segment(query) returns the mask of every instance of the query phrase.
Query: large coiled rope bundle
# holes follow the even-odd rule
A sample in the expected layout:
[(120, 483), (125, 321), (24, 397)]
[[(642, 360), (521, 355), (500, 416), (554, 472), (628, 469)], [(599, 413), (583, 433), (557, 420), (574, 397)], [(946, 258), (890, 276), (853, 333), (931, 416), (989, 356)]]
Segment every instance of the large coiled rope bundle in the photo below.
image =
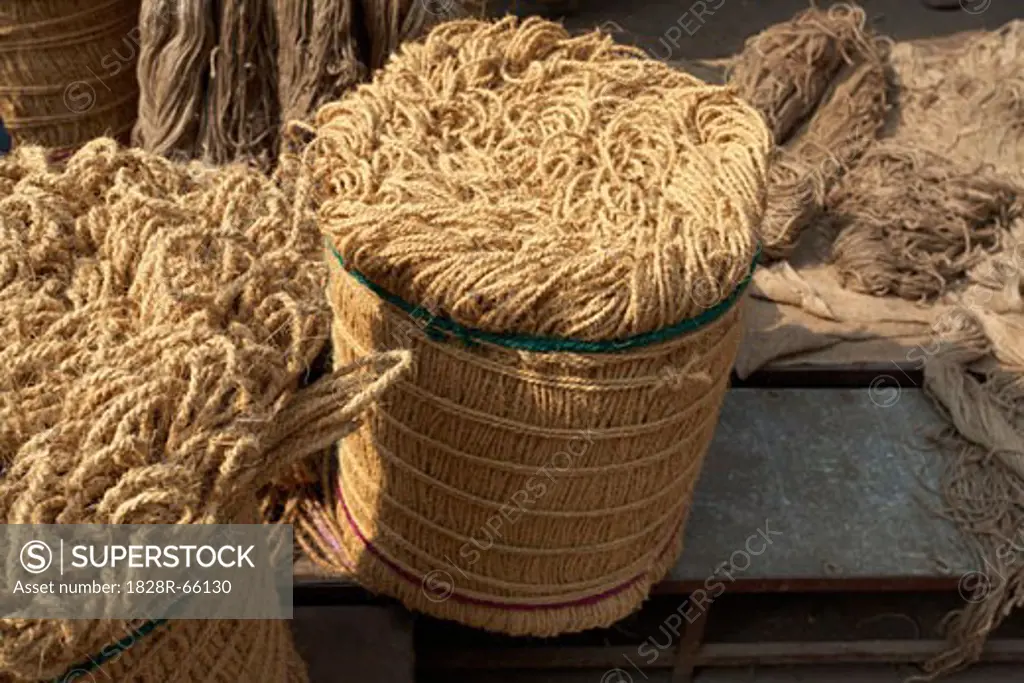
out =
[(509, 18), (496, 23), (461, 21), (435, 28), (422, 44), (406, 46), (367, 87), (319, 111), (315, 141), (307, 148), (305, 190), (311, 192), (329, 248), (335, 358), (341, 364), (369, 352), (410, 347), (416, 366), (343, 447), (328, 509), (309, 513), (319, 559), (426, 613), (508, 633), (551, 634), (609, 624), (636, 608), (677, 557), (695, 480), (714, 429), (739, 338), (737, 303), (751, 274), (764, 202), (770, 134), (759, 115), (726, 88), (710, 86), (596, 33), (573, 38), (551, 21)]

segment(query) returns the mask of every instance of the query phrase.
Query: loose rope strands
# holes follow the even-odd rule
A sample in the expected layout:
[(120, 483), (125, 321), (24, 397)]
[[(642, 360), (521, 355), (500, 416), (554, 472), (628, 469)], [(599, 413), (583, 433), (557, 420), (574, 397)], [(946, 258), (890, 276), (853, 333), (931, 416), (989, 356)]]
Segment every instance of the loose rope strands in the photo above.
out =
[(0, 116), (21, 144), (38, 144), (57, 149), (71, 149), (102, 135), (127, 137), (135, 119), (138, 95), (135, 68), (139, 40), (138, 27), (139, 0), (35, 0), (31, 2), (6, 3), (0, 23)]
[[(88, 143), (60, 169), (49, 167), (40, 148), (20, 148), (0, 162), (0, 359), (0, 522), (11, 524), (159, 524), (254, 523), (258, 518), (258, 494), (267, 484), (298, 461), (324, 450), (354, 429), (358, 417), (412, 362), (406, 351), (362, 357), (304, 388), (301, 383), (326, 342), (330, 318), (323, 291), (327, 274), (313, 217), (294, 204), (287, 177), (271, 179), (239, 165), (219, 169), (174, 164), (148, 152), (120, 149), (111, 139)], [(172, 621), (135, 642), (118, 657), (99, 666), (113, 680), (152, 682), (305, 681), (305, 674), (284, 622), (258, 621)], [(0, 680), (37, 681), (63, 675), (86, 653), (101, 653), (126, 636), (123, 622), (0, 619)]]
[(763, 212), (770, 134), (759, 115), (727, 88), (709, 86), (596, 33), (574, 39), (550, 21), (508, 18), (498, 22), (458, 21), (435, 28), (421, 44), (405, 45), (369, 85), (319, 111), (298, 191), (316, 205), (329, 264), (335, 362), (344, 364), (367, 353), (409, 347), (416, 363), (341, 447), (337, 471), (325, 473), (326, 503), (304, 502), (299, 539), (326, 568), (351, 570), (361, 582), (428, 614), (506, 633), (548, 635), (606, 625), (635, 609), (677, 558), (695, 481), (715, 424), (739, 340), (739, 306), (758, 248), (755, 234)]

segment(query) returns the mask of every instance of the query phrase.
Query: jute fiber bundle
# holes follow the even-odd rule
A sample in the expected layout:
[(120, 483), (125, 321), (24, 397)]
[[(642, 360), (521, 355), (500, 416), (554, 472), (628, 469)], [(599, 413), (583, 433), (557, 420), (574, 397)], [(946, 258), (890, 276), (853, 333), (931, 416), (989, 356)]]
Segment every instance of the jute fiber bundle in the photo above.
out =
[(201, 159), (214, 165), (243, 160), (270, 169), (278, 153), (281, 122), (308, 121), (320, 106), (336, 99), (365, 80), (382, 65), (401, 42), (418, 38), (429, 26), (466, 12), (460, 0), (185, 0), (142, 0), (139, 75), (141, 89), (138, 122), (133, 132), (134, 145), (172, 158)]
[[(317, 261), (322, 242), (309, 213), (298, 209), (286, 186), (239, 165), (216, 170), (178, 165), (140, 150), (122, 150), (109, 138), (87, 144), (60, 169), (48, 167), (39, 148), (21, 148), (0, 164), (0, 268), (0, 452), (6, 470), (0, 481), (0, 519), (5, 523), (203, 524), (257, 521), (257, 493), (283, 469), (333, 443), (353, 429), (358, 415), (410, 362), (404, 353), (367, 356), (301, 389), (309, 365), (325, 345), (330, 317), (322, 293), (327, 269)], [(305, 678), (283, 623), (173, 622), (156, 629), (109, 664), (119, 681), (299, 681)], [(24, 682), (58, 677), (87, 654), (105, 652), (124, 638), (126, 625), (118, 621), (0, 620), (0, 673)]]
[(272, 0), (231, 0), (218, 3), (218, 42), (210, 56), (210, 72), (201, 145), (204, 152), (204, 159), (216, 165), (243, 160), (254, 162), (265, 168), (270, 168), (277, 153), (279, 117), (276, 87), (276, 31)]
[(458, 4), (453, 0), (449, 0), (447, 6), (442, 2), (422, 0), (360, 0), (363, 11), (369, 50), (369, 69), (374, 71), (382, 67), (392, 53), (405, 41), (421, 37), (426, 27), (444, 18), (448, 9), (454, 9)]
[(463, 3), (473, 8), (471, 15), (475, 17), (498, 17), (506, 15), (514, 15), (520, 17), (536, 16), (551, 19), (556, 19), (570, 15), (578, 11), (580, 6), (580, 0), (474, 0), (470, 3)]
[(830, 219), (839, 231), (832, 248), (832, 255), (844, 287), (874, 295), (893, 295), (914, 301), (936, 299), (988, 254), (1003, 245), (1011, 222), (1021, 215), (1020, 186), (983, 170), (960, 167), (945, 157), (896, 143), (883, 143), (870, 150), (829, 200)]
[(309, 119), (321, 105), (336, 99), (366, 78), (368, 70), (362, 61), (358, 34), (355, 30), (358, 19), (358, 3), (354, 0), (275, 0), (275, 15), (279, 44), (277, 56), (278, 94), (281, 120), (285, 122)]
[(382, 66), (401, 43), (421, 37), (431, 27), (448, 19), (483, 15), (483, 3), (453, 0), (276, 0), (278, 40), (278, 85), (282, 122), (310, 121), (321, 106), (335, 100), (369, 78), (371, 73)]
[(498, 22), (456, 21), (435, 28), (422, 43), (406, 44), (370, 84), (318, 112), (316, 138), (307, 149), (302, 193), (311, 191), (328, 247), (335, 361), (343, 363), (375, 351), (411, 347), (416, 366), (340, 450), (339, 471), (326, 510), (311, 510), (307, 526), (322, 564), (352, 570), (360, 581), (423, 612), (510, 634), (549, 635), (610, 624), (635, 609), (677, 558), (694, 484), (714, 428), (739, 338), (738, 306), (755, 259), (757, 226), (762, 215), (770, 136), (759, 115), (727, 88), (708, 85), (596, 33), (574, 38), (554, 22), (508, 18)]
[(143, 0), (141, 15), (141, 46), (139, 62), (140, 101), (138, 121), (132, 134), (133, 143), (149, 151), (174, 157), (193, 158), (216, 164), (245, 160), (269, 168), (277, 151), (279, 119), (276, 58), (277, 40), (273, 8), (270, 0), (231, 0), (220, 4), (211, 0)]
[(208, 60), (216, 39), (216, 25), (212, 10), (212, 0), (142, 0), (140, 15), (140, 51), (138, 65), (140, 92), (137, 121), (132, 132), (132, 144), (157, 154), (180, 156), (186, 158), (201, 158), (200, 140), (203, 123), (203, 104), (208, 84)]
[(101, 135), (126, 136), (135, 120), (138, 95), (135, 71), (137, 53), (139, 0), (31, 0), (5, 3), (0, 22), (0, 116), (21, 144), (38, 144), (53, 148), (73, 148)]
[(828, 90), (833, 78), (844, 65), (875, 49), (865, 28), (866, 16), (862, 8), (839, 4), (825, 10), (810, 8), (789, 21), (774, 25), (747, 40), (744, 49), (730, 69), (728, 82), (737, 88), (740, 94), (764, 114), (778, 144), (784, 143), (806, 117), (811, 113)]
[(769, 202), (762, 227), (765, 255), (775, 260), (789, 255), (803, 230), (820, 217), (827, 192), (881, 130), (887, 113), (885, 57), (889, 47), (886, 40), (873, 35), (866, 26), (866, 15), (861, 8), (838, 3), (826, 11), (814, 7), (749, 39), (730, 71), (729, 83), (760, 110), (772, 128), (778, 148), (774, 155), (769, 182)]
[(837, 76), (835, 86), (800, 132), (784, 147), (778, 149), (769, 175), (769, 202), (762, 229), (766, 255), (771, 259), (785, 258), (794, 249), (801, 234), (823, 215), (829, 191), (836, 187), (839, 180), (853, 167), (883, 129), (887, 113), (887, 81), (883, 61), (872, 59), (855, 64)]

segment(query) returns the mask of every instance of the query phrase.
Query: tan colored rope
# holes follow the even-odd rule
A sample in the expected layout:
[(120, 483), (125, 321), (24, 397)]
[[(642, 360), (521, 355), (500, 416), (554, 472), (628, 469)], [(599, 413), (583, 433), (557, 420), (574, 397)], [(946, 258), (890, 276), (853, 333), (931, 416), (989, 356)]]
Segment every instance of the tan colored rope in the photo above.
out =
[[(422, 43), (406, 44), (364, 88), (320, 110), (314, 126), (299, 126), (312, 140), (303, 155), (298, 202), (316, 209), (321, 229), (338, 254), (328, 248), (335, 362), (345, 363), (368, 352), (408, 347), (417, 365), (340, 449), (338, 470), (322, 473), (329, 500), (298, 505), (300, 543), (328, 570), (346, 566), (362, 582), (432, 615), (507, 633), (547, 635), (605, 625), (633, 610), (677, 556), (689, 504), (739, 341), (738, 308), (729, 309), (687, 334), (658, 337), (666, 329), (699, 316), (735, 293), (749, 273), (764, 203), (770, 135), (760, 116), (729, 88), (710, 86), (595, 33), (573, 38), (551, 21), (506, 19), (497, 22), (457, 21), (437, 26)], [(499, 338), (438, 338), (409, 319), (413, 306), (485, 333), (519, 335), (515, 351)], [(450, 599), (433, 600), (425, 587), (437, 574), (458, 574)], [(510, 510), (518, 517), (478, 551), (480, 535)], [(626, 349), (611, 342), (651, 332), (650, 344)], [(538, 337), (568, 339), (573, 349), (548, 348)], [(588, 341), (607, 351), (581, 352)]]
[(851, 63), (877, 51), (866, 28), (866, 14), (862, 8), (840, 2), (826, 10), (813, 7), (799, 14), (791, 20), (774, 25), (747, 40), (742, 52), (729, 68), (729, 83), (764, 114), (778, 144), (785, 144), (803, 120), (812, 113), (827, 91), (833, 78), (845, 63)]
[(749, 39), (730, 71), (729, 83), (760, 110), (773, 129), (775, 140), (780, 145), (773, 157), (769, 179), (769, 200), (761, 231), (766, 256), (771, 259), (785, 258), (793, 249), (802, 232), (823, 214), (826, 193), (878, 134), (885, 120), (887, 82), (885, 60), (890, 41), (869, 32), (864, 9), (841, 3), (824, 10), (812, 8)]
[[(584, 363), (572, 354), (521, 354), (497, 347), (477, 347), (449, 353), (458, 340), (432, 341), (420, 330), (395, 334), (408, 321), (335, 265), (330, 297), (338, 316), (334, 328), (336, 362), (399, 343), (412, 345), (417, 362), (415, 372), (367, 415), (366, 424), (341, 447), (341, 475), (325, 474), (326, 491), (337, 485), (345, 504), (308, 502), (300, 516), (300, 540), (322, 566), (335, 572), (344, 567), (372, 588), (397, 596), (413, 608), (447, 618), (512, 633), (551, 634), (610, 623), (635, 607), (679, 551), (679, 531), (713, 426), (739, 336), (736, 311), (692, 335), (628, 353), (588, 357)], [(458, 575), (458, 597), (440, 602), (425, 599), (421, 584), (439, 572)], [(469, 565), (461, 553), (474, 549), (491, 522), (513, 510), (518, 521), (505, 527)], [(680, 382), (650, 382), (669, 368), (687, 368)], [(370, 551), (361, 538), (373, 539)]]
[(596, 33), (572, 39), (559, 25), (537, 19), (498, 22), (454, 21), (437, 28), (421, 43), (407, 45), (369, 85), (319, 111), (319, 134), (307, 154), (321, 204), (323, 227), (349, 264), (386, 289), (412, 302), (432, 301), (456, 322), (489, 330), (603, 341), (660, 329), (705, 310), (711, 302), (690, 293), (709, 288), (720, 301), (749, 271), (765, 197), (763, 191), (770, 140), (758, 115), (728, 88), (708, 85)]
[(990, 252), (1000, 246), (1011, 223), (1024, 212), (1017, 198), (1021, 187), (984, 169), (962, 167), (946, 158), (904, 145), (884, 143), (872, 148), (829, 199), (829, 210), (839, 231), (831, 252), (845, 287), (874, 295), (894, 295), (911, 300), (934, 300)]
[[(329, 316), (323, 292), (326, 272), (319, 260), (321, 240), (311, 215), (292, 201), (289, 178), (272, 179), (239, 165), (218, 169), (179, 165), (143, 151), (119, 149), (114, 141), (102, 138), (87, 145), (61, 168), (47, 167), (41, 150), (21, 147), (0, 164), (0, 365), (0, 519), (5, 523), (215, 523), (256, 521), (258, 491), (297, 461), (324, 449), (356, 428), (356, 417), (411, 365), (409, 353), (400, 351), (357, 359), (307, 388), (300, 387), (310, 365), (326, 344)], [(162, 670), (174, 656), (219, 665), (203, 671), (211, 681), (235, 681), (239, 671), (292, 671), (297, 665), (287, 632), (280, 624), (254, 622), (239, 630), (249, 637), (238, 639), (226, 625), (174, 622), (142, 642), (142, 660), (129, 655), (113, 669), (138, 681), (195, 680), (178, 671)], [(114, 621), (0, 620), (0, 672), (28, 681), (61, 676), (65, 668), (117, 641), (123, 625)], [(152, 652), (168, 646), (174, 653), (165, 658)]]

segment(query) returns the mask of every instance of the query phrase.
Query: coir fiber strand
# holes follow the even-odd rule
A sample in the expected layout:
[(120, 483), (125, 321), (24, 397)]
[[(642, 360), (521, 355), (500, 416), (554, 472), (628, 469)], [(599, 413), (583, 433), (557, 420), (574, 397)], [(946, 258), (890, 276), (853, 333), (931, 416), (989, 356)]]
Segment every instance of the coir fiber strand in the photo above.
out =
[(828, 193), (874, 142), (884, 125), (887, 112), (887, 82), (885, 68), (880, 58), (860, 61), (842, 70), (837, 76), (832, 89), (804, 127), (777, 155), (770, 178), (769, 192), (771, 197), (762, 230), (768, 258), (782, 258), (792, 251), (804, 230), (823, 215)]
[(368, 64), (372, 72), (380, 68), (401, 43), (410, 38), (419, 37), (430, 20), (438, 20), (441, 16), (430, 11), (443, 9), (442, 5), (433, 6), (425, 0), (359, 0), (362, 7), (369, 47), (369, 57)]
[(403, 43), (420, 38), (436, 25), (453, 19), (482, 18), (486, 11), (486, 0), (358, 0), (364, 19), (367, 48), (363, 51), (370, 70), (374, 71), (384, 66), (390, 56), (396, 52)]
[(964, 168), (943, 157), (897, 144), (882, 144), (872, 149), (829, 199), (830, 220), (839, 230), (831, 252), (845, 287), (874, 295), (893, 295), (912, 300), (935, 299), (946, 291), (949, 285), (958, 280), (987, 253), (1002, 245), (1008, 226), (1021, 212), (1017, 198), (1019, 187), (982, 169)]

